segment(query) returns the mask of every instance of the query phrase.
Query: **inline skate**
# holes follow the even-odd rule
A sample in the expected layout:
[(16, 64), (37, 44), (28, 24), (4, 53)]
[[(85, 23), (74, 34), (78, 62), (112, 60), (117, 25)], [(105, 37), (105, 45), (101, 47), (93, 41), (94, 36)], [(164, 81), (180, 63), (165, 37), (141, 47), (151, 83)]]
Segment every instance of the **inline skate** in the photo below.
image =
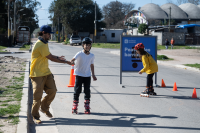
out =
[(77, 109), (78, 111), (78, 101), (76, 100), (74, 100), (73, 103), (72, 113), (75, 114), (79, 113), (78, 112)]
[(85, 110), (85, 114), (90, 114), (90, 101), (89, 100), (85, 100), (84, 104)]

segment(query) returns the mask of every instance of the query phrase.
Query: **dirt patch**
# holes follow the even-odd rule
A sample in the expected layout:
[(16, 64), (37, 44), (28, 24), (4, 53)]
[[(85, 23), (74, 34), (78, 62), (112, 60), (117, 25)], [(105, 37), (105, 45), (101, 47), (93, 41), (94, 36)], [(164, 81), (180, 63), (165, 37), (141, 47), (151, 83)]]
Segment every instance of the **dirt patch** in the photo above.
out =
[(5, 133), (16, 133), (18, 120), (18, 113), (20, 109), (20, 104), (22, 93), (22, 89), (24, 78), (24, 74), (26, 62), (28, 60), (20, 58), (10, 56), (6, 56), (4, 57), (0, 57), (0, 132)]
[(169, 54), (175, 56), (200, 56), (200, 49), (177, 49), (169, 50), (171, 49), (167, 50), (158, 50), (158, 55), (160, 53), (165, 54)]
[(175, 59), (171, 61), (167, 61), (168, 64), (176, 65), (183, 64), (191, 64), (200, 63), (200, 49), (172, 49), (174, 50), (169, 49), (167, 50), (158, 50), (157, 53), (159, 55), (165, 55), (169, 57), (170, 58)]

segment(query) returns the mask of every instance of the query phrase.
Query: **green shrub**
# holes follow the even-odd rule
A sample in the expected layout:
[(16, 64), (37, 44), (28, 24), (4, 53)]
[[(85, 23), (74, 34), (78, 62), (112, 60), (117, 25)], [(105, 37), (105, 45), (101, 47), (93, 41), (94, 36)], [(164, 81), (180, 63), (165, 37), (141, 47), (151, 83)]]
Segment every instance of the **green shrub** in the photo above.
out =
[(167, 56), (163, 55), (157, 55), (157, 60), (164, 60), (169, 59)]
[(70, 42), (69, 38), (66, 38), (65, 40), (65, 44), (69, 44)]
[(148, 29), (148, 25), (146, 24), (140, 24), (138, 28), (138, 32), (141, 34), (143, 34), (147, 31), (145, 30)]

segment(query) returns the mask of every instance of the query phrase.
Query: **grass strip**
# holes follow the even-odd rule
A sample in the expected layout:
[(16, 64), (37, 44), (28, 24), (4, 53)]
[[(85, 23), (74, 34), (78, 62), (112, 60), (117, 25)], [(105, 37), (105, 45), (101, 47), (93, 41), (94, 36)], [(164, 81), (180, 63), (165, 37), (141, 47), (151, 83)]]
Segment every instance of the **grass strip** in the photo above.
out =
[(19, 116), (17, 116), (9, 115), (8, 119), (12, 120), (11, 121), (10, 123), (14, 124), (14, 125), (19, 123)]
[(24, 44), (26, 45), (22, 45), (24, 46), (19, 49), (19, 50), (23, 50), (28, 51), (30, 48), (30, 44)]
[(196, 63), (194, 64), (184, 64), (185, 66), (194, 67), (200, 69), (200, 64)]
[(169, 58), (165, 55), (157, 55), (157, 60), (174, 60), (171, 58)]
[(3, 104), (1, 105), (0, 106), (8, 106), (10, 104)]
[[(0, 127), (3, 127), (5, 125), (0, 125)], [(3, 133), (1, 130), (0, 128), (0, 133)]]
[(10, 104), (12, 105), (8, 105), (7, 108), (0, 108), (0, 116), (3, 116), (7, 114), (12, 114), (19, 113), (20, 109), (20, 105), (18, 104)]
[[(193, 47), (185, 45), (175, 45), (174, 44), (173, 49), (200, 49), (199, 47)], [(157, 45), (157, 50), (166, 49), (165, 45)], [(171, 45), (169, 45), (168, 47), (169, 51), (171, 49)]]
[(8, 52), (6, 51), (2, 51), (8, 47), (2, 46), (0, 46), (0, 52)]
[(116, 49), (120, 49), (120, 43), (94, 43), (93, 42), (92, 47), (101, 48), (105, 48)]

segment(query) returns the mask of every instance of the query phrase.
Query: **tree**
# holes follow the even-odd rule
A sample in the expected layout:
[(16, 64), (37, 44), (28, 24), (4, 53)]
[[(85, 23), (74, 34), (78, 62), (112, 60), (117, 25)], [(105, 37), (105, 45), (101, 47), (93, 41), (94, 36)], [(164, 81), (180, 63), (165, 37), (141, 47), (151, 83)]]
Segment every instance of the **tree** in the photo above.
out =
[(30, 28), (30, 33), (32, 34), (35, 29), (39, 27), (38, 22), (38, 18), (36, 14), (35, 15), (34, 10), (31, 9), (33, 8), (24, 8), (24, 9), (23, 11), (19, 13), (20, 19), (20, 23), (19, 21), (20, 25), (27, 26)]
[(147, 33), (146, 32), (147, 28), (148, 30), (148, 25), (146, 24), (140, 24), (138, 28), (138, 32), (141, 34)]
[(123, 28), (123, 25), (119, 23), (123, 23), (123, 19), (125, 18), (125, 14), (126, 16), (135, 6), (135, 4), (129, 3), (122, 3), (118, 1), (113, 1), (107, 4), (108, 5), (103, 6), (103, 13), (104, 21), (106, 24), (106, 28), (114, 28), (112, 27), (118, 28), (116, 27), (121, 28)]
[(38, 22), (39, 22), (38, 18), (38, 14), (37, 16), (36, 12), (38, 9), (38, 7), (42, 4), (36, 0), (17, 0), (16, 2), (18, 12), (21, 9), (22, 9), (22, 11), (17, 13), (19, 14), (17, 15), (21, 17), (17, 19), (19, 19), (20, 20), (19, 27), (20, 25), (27, 26), (31, 29), (30, 30), (31, 35), (35, 29), (39, 27)]
[(4, 34), (7, 30), (8, 24), (8, 18), (6, 12), (7, 14), (6, 5), (7, 5), (6, 0), (1, 0), (0, 3), (0, 34)]
[[(14, 16), (14, 2), (16, 2), (17, 12), (17, 20), (20, 20), (21, 23), (18, 25), (17, 26), (17, 27), (21, 25), (25, 26), (29, 26), (31, 33), (32, 33), (34, 29), (38, 27), (38, 16), (36, 15), (37, 7), (40, 6), (40, 2), (39, 2), (36, 0), (14, 0), (10, 1), (10, 16), (13, 20)], [(4, 13), (7, 13), (7, 7), (8, 5), (7, 0), (1, 0), (0, 3), (0, 22), (0, 33), (4, 33), (6, 30), (7, 32), (8, 22), (7, 14)], [(22, 10), (20, 13), (19, 10)], [(26, 14), (24, 17), (23, 14)]]
[[(60, 18), (62, 23), (69, 34), (70, 33), (74, 32), (83, 31), (93, 33), (94, 31), (95, 10), (95, 3), (91, 0), (66, 0), (60, 0), (58, 1), (52, 2), (49, 8), (50, 18), (54, 23), (55, 25), (58, 21), (58, 18)], [(101, 20), (102, 18), (102, 14), (97, 4), (97, 20)], [(102, 24), (102, 22), (98, 22), (97, 27), (98, 30)]]

